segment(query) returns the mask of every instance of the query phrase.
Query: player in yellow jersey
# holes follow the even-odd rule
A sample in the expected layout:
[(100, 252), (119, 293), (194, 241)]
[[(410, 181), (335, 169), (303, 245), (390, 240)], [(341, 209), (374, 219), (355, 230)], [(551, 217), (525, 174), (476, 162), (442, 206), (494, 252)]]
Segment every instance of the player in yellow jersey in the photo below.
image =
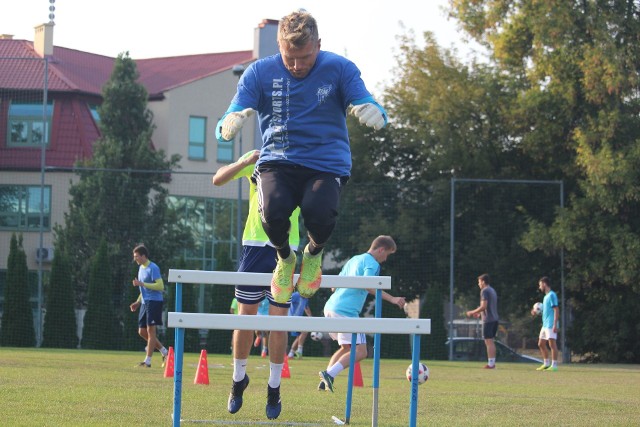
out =
[[(250, 184), (249, 199), (249, 211), (243, 234), (243, 246), (238, 271), (247, 272), (272, 273), (276, 267), (277, 253), (263, 229), (258, 209), (258, 200), (257, 187), (251, 178), (260, 151), (253, 150), (246, 153), (235, 162), (219, 169), (213, 177), (213, 184), (217, 186), (223, 185), (235, 179), (247, 178)], [(236, 413), (241, 409), (243, 402), (243, 393), (250, 381), (246, 373), (247, 361), (253, 340), (253, 331), (235, 330), (233, 337), (233, 361), (234, 365), (233, 382), (228, 402), (229, 413)], [(266, 412), (269, 419), (276, 419), (281, 412), (280, 385), (288, 334), (281, 331), (271, 331), (269, 347), (270, 373), (268, 383)], [(269, 302), (269, 315), (288, 316), (290, 301), (280, 303), (276, 302), (268, 287), (254, 286), (236, 286), (235, 293), (239, 306), (239, 315), (256, 315), (260, 304), (266, 297)], [(294, 251), (299, 246), (299, 230), (298, 226), (299, 208), (297, 208), (290, 217), (291, 226), (289, 243)]]

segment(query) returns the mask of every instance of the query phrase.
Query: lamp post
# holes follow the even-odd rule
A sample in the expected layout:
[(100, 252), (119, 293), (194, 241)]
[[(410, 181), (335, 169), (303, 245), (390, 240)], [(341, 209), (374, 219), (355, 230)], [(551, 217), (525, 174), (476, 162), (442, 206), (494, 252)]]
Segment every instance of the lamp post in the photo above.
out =
[[(236, 253), (237, 263), (236, 267), (239, 268), (242, 248), (242, 222), (241, 224), (242, 217), (241, 213), (242, 195), (242, 179), (238, 179), (237, 209), (236, 226), (237, 242)], [(233, 75), (238, 77), (238, 81), (245, 70), (244, 64), (233, 65), (232, 69)], [(238, 160), (242, 155), (242, 129), (239, 130), (238, 137)]]

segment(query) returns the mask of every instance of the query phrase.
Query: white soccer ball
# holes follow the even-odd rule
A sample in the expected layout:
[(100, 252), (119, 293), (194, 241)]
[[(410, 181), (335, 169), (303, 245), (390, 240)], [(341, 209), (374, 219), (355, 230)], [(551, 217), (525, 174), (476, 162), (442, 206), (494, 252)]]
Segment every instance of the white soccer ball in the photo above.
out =
[[(419, 371), (417, 381), (418, 379), (418, 384), (422, 384), (426, 382), (428, 380), (429, 376), (429, 369), (425, 364), (421, 363), (419, 363)], [(409, 382), (411, 382), (413, 377), (412, 376), (412, 364), (410, 364), (406, 370), (406, 377)]]
[(312, 340), (317, 341), (319, 341), (323, 339), (323, 333), (321, 332), (311, 332), (310, 336)]
[(533, 306), (533, 308), (532, 309), (535, 314), (536, 315), (540, 315), (542, 312), (542, 305), (540, 302), (536, 302)]

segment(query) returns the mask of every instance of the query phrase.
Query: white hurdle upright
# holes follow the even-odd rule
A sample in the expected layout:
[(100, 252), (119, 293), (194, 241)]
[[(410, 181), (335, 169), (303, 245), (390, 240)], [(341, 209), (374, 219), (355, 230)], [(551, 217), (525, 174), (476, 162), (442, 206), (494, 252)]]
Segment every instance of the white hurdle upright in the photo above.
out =
[[(265, 319), (254, 316), (241, 316), (225, 314), (182, 313), (182, 283), (269, 286), (272, 274), (268, 273), (249, 273), (183, 270), (170, 269), (169, 274), (169, 282), (176, 283), (176, 312), (168, 313), (168, 327), (175, 327), (174, 393), (173, 416), (173, 426), (180, 426), (181, 418), (181, 402), (184, 337), (184, 328), (207, 329), (232, 329), (249, 330), (263, 329), (277, 331), (323, 332), (374, 333), (374, 376), (373, 380), (374, 398), (372, 425), (377, 427), (377, 395), (379, 372), (379, 338), (381, 333), (396, 334), (411, 334), (413, 338), (412, 363), (414, 372), (418, 371), (421, 334), (430, 334), (431, 326), (431, 319), (379, 319), (381, 306), (381, 289), (390, 289), (391, 281), (389, 276), (361, 276), (355, 277), (324, 275), (321, 287), (342, 287), (366, 289), (376, 289), (376, 318), (321, 318), (299, 317), (294, 323), (287, 317), (271, 316)], [(412, 383), (410, 416), (409, 425), (415, 427), (417, 420), (417, 405), (418, 389), (417, 376), (414, 376)], [(351, 396), (348, 392), (347, 403), (346, 420), (349, 424)], [(350, 368), (348, 391), (353, 387), (353, 369)], [(354, 361), (352, 356), (351, 368)]]

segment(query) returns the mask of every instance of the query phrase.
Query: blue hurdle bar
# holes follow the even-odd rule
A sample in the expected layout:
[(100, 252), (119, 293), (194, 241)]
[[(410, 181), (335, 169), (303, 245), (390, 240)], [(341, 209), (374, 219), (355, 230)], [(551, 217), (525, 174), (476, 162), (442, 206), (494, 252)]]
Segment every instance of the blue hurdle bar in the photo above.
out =
[[(184, 339), (184, 328), (175, 328), (174, 359), (174, 395), (173, 418), (173, 427), (180, 427), (181, 417), (181, 404), (182, 382)], [(176, 297), (175, 302), (176, 308), (176, 312), (182, 311), (182, 283), (176, 283)]]

